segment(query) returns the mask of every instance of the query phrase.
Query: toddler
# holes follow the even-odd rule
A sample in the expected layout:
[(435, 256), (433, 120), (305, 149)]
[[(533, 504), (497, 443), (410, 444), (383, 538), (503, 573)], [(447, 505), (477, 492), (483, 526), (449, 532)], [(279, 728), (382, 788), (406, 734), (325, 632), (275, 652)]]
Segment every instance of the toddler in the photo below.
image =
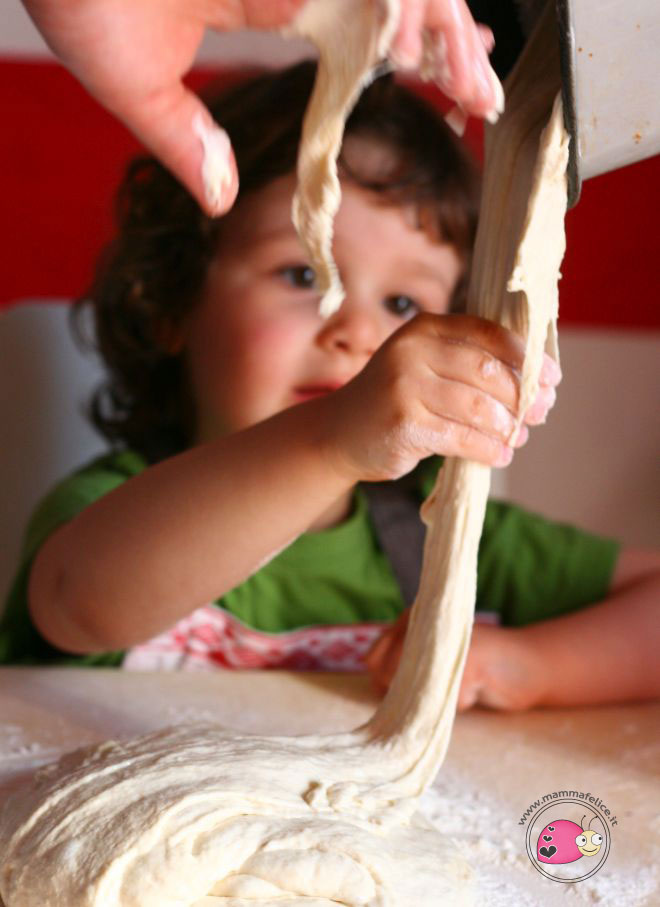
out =
[[(31, 520), (0, 630), (0, 662), (120, 665), (131, 668), (264, 667), (370, 671), (379, 687), (386, 688), (397, 665), (419, 559), (421, 526), (415, 514), (445, 456), (461, 456), (494, 466), (508, 465), (524, 343), (500, 326), (462, 313), (476, 219), (477, 181), (473, 165), (438, 113), (388, 76), (366, 89), (347, 123), (339, 165), (343, 195), (332, 247), (347, 296), (339, 312), (323, 321), (313, 277), (290, 220), (297, 147), (316, 68), (305, 62), (280, 73), (255, 76), (209, 100), (209, 107), (231, 136), (241, 179), (239, 199), (227, 216), (212, 221), (160, 163), (146, 157), (132, 163), (119, 193), (119, 234), (101, 262), (89, 299), (109, 380), (93, 398), (92, 419), (111, 444), (110, 452), (63, 481), (44, 500)], [(618, 544), (491, 501), (480, 548), (477, 609), (491, 618), (475, 627), (459, 707), (480, 703), (507, 709), (640, 698), (657, 695), (658, 559), (642, 552), (620, 552)], [(538, 397), (524, 419), (529, 426), (542, 422), (554, 399), (560, 370), (546, 357)], [(394, 545), (387, 527), (402, 514), (411, 544)], [(526, 425), (513, 446), (526, 442)]]

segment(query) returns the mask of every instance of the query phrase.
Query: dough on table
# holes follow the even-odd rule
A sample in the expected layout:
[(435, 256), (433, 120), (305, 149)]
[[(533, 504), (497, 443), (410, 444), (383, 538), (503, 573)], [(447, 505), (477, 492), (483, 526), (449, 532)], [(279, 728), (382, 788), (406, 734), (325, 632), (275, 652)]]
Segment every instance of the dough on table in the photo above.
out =
[[(423, 904), (459, 906), (473, 903), (469, 868), (449, 841), (416, 811), (418, 798), (435, 777), (448, 745), (473, 615), (478, 545), (489, 486), (489, 469), (474, 463), (448, 459), (422, 512), (428, 527), (421, 581), (399, 669), (388, 694), (370, 721), (354, 731), (330, 736), (266, 737), (237, 735), (212, 724), (174, 728), (126, 742), (109, 742), (64, 756), (59, 763), (38, 772), (31, 791), (8, 801), (0, 818), (0, 894), (6, 907), (252, 907), (270, 903), (283, 907), (418, 907)], [(551, 4), (549, 13), (508, 82), (508, 109), (497, 126), (488, 129), (483, 215), (480, 221), (470, 293), (472, 311), (500, 321), (528, 337), (520, 412), (534, 391), (545, 345), (556, 354), (557, 279), (564, 246), (567, 142), (558, 101), (550, 113), (559, 82)], [(392, 34), (392, 20), (382, 15), (371, 23), (374, 54), (382, 53), (381, 36)], [(369, 71), (346, 67), (355, 85), (340, 96), (353, 97)], [(339, 137), (346, 107), (338, 105), (340, 122), (328, 130)], [(335, 81), (319, 82), (328, 93)], [(313, 0), (318, 11), (329, 5)]]

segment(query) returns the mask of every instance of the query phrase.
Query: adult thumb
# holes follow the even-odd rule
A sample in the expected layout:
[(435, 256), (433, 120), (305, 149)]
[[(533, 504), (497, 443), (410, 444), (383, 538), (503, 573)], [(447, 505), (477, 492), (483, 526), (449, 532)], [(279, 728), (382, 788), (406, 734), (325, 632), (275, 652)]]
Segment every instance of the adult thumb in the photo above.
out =
[(136, 136), (186, 187), (210, 216), (218, 216), (229, 210), (234, 203), (238, 190), (238, 174), (235, 159), (227, 133), (214, 120), (201, 99), (178, 81), (138, 99), (133, 96), (129, 105), (115, 110), (116, 114)]

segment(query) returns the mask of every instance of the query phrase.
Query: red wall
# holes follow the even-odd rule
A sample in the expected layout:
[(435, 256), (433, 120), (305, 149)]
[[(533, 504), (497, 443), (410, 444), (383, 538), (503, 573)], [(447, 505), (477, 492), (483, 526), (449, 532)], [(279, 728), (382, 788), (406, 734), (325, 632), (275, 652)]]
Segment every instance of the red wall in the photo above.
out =
[[(73, 78), (52, 62), (0, 61), (0, 108), (3, 112), (3, 134), (0, 144), (3, 204), (0, 225), (0, 307), (25, 298), (71, 298), (81, 293), (89, 282), (96, 253), (112, 231), (112, 196), (126, 160), (139, 147), (126, 130), (92, 101)], [(568, 244), (561, 287), (561, 322), (635, 328), (660, 328), (660, 307), (657, 302), (660, 274), (657, 215), (660, 198), (660, 156), (584, 183), (581, 201), (567, 217)], [(473, 124), (467, 137), (473, 145), (479, 142), (479, 125)], [(209, 73), (195, 72), (189, 81), (199, 86)]]

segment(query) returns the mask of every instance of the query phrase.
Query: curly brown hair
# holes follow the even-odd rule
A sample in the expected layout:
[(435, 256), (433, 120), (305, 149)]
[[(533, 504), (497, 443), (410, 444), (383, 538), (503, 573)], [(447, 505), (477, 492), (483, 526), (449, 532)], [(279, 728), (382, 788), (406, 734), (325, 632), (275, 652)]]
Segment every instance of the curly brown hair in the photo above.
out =
[[(183, 355), (172, 350), (171, 337), (200, 296), (209, 263), (216, 253), (222, 219), (208, 218), (185, 188), (154, 158), (142, 156), (130, 162), (117, 196), (118, 235), (102, 254), (90, 291), (74, 306), (74, 327), (82, 338), (81, 313), (92, 306), (96, 346), (108, 370), (107, 381), (94, 393), (90, 409), (91, 421), (114, 446), (129, 446), (152, 463), (181, 451), (190, 445), (194, 426), (194, 411)], [(364, 187), (383, 193), (394, 203), (414, 203), (440, 237), (455, 247), (467, 267), (476, 227), (478, 196), (477, 170), (466, 151), (433, 107), (388, 75), (375, 80), (362, 94), (346, 124), (346, 134), (368, 138), (392, 150), (398, 163), (388, 180), (373, 181), (344, 167), (344, 172)], [(243, 196), (294, 170), (304, 114), (314, 82), (316, 65), (305, 61), (280, 72), (255, 75), (219, 92), (212, 85), (202, 94), (214, 118), (225, 128), (231, 138), (240, 176), (239, 204)], [(454, 293), (453, 308), (459, 308), (465, 291), (465, 276)]]

